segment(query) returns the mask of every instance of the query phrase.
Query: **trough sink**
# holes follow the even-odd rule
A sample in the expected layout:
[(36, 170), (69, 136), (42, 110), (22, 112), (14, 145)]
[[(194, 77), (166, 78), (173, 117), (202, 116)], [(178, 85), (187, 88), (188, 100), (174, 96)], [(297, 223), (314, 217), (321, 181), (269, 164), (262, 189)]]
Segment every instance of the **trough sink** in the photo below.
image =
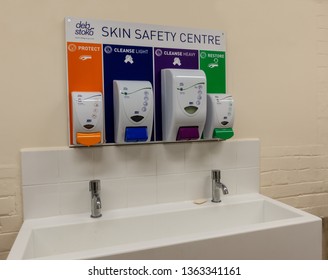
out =
[(209, 200), (203, 204), (199, 205), (189, 201), (115, 210), (104, 212), (102, 217), (97, 219), (90, 218), (88, 213), (37, 219), (26, 220), (21, 229), (10, 253), (8, 259), (321, 259), (321, 220), (314, 216), (259, 194), (255, 193), (245, 195), (227, 196), (222, 203), (213, 203)]

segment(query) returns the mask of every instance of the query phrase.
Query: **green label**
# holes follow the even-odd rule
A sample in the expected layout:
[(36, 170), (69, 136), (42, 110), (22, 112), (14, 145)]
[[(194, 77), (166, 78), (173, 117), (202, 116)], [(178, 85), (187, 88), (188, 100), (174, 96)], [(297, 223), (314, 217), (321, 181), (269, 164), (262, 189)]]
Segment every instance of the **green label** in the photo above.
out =
[(207, 93), (226, 93), (226, 75), (225, 56), (225, 52), (219, 51), (210, 51), (200, 50), (200, 69), (204, 71), (206, 75), (207, 81)]

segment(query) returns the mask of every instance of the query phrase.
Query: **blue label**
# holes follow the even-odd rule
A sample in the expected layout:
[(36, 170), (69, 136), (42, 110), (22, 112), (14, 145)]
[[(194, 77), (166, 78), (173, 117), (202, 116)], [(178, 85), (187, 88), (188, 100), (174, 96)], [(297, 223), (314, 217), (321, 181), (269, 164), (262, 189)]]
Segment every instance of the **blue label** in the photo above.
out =
[(104, 78), (105, 106), (106, 137), (106, 143), (114, 143), (114, 115), (113, 92), (113, 80), (130, 80), (149, 81), (153, 86), (153, 55), (151, 47), (140, 47), (120, 45), (109, 45), (105, 44), (103, 47), (103, 56)]

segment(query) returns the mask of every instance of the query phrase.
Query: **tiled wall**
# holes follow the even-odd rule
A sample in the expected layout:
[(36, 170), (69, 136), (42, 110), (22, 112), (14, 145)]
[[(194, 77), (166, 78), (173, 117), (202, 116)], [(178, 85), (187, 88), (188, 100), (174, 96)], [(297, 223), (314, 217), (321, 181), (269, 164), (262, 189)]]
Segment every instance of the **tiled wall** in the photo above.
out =
[(103, 211), (116, 208), (133, 207), (150, 204), (174, 202), (202, 198), (210, 198), (211, 190), (210, 169), (222, 169), (222, 181), (229, 187), (230, 195), (258, 191), (259, 187), (259, 167), (260, 145), (258, 140), (234, 140), (222, 142), (203, 142), (115, 146), (87, 148), (74, 148), (26, 149), (21, 152), (22, 162), (22, 175), (24, 214), (24, 219), (77, 213), (90, 211), (90, 194), (88, 188), (89, 180), (100, 179), (102, 188)]

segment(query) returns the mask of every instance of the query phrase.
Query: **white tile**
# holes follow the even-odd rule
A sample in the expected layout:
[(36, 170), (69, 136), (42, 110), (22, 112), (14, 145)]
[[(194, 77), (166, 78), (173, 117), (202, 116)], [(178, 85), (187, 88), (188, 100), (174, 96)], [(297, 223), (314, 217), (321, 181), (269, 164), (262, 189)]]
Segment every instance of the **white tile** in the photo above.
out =
[(188, 143), (184, 144), (185, 146), (185, 172), (191, 172), (196, 171), (209, 170), (212, 168), (213, 164), (212, 159), (212, 155), (216, 146), (217, 142), (191, 142), (193, 143)]
[(60, 214), (62, 215), (80, 213), (91, 211), (91, 204), (89, 188), (89, 184), (88, 180), (83, 182), (63, 183), (59, 184), (58, 188), (59, 196), (59, 204)]
[(146, 205), (155, 204), (157, 195), (156, 194), (156, 176), (148, 176), (146, 177), (141, 177), (127, 178), (126, 183), (127, 181), (128, 197), (128, 207), (132, 207)]
[(169, 143), (171, 144), (161, 144), (155, 145), (156, 149), (156, 158), (157, 174), (174, 174), (183, 173), (184, 171), (184, 144), (180, 143), (174, 144)]
[(229, 195), (259, 191), (259, 165), (260, 149), (258, 140), (231, 140), (219, 142), (202, 142), (144, 145), (108, 146), (85, 149), (53, 148), (22, 151), (22, 175), (24, 207), (24, 214), (26, 218), (46, 217), (54, 215), (90, 212), (90, 196), (88, 184), (90, 179), (101, 179), (101, 198), (104, 211), (118, 208), (131, 207), (160, 203), (164, 203), (203, 198), (211, 199), (211, 169), (221, 169), (221, 181), (229, 188)]
[(93, 156), (92, 149), (80, 148), (68, 148), (59, 151), (59, 176), (61, 182), (69, 182), (89, 180), (93, 179)]
[(236, 176), (236, 183), (237, 193), (240, 194), (256, 192), (259, 192), (259, 181), (260, 179), (259, 168), (247, 168), (243, 169), (237, 169), (235, 170)]
[(93, 149), (94, 157), (94, 175), (95, 179), (121, 178), (125, 177), (127, 172), (126, 165), (126, 146), (107, 146), (105, 147), (97, 147)]
[(259, 167), (260, 155), (260, 143), (259, 141), (254, 139), (255, 140), (248, 140), (238, 141), (237, 148), (237, 163), (236, 168), (258, 167)]
[(23, 186), (29, 185), (57, 183), (59, 181), (58, 158), (58, 150), (51, 150), (47, 151), (42, 150), (38, 151), (22, 151), (21, 154), (22, 183)]
[(221, 141), (219, 142), (215, 142), (215, 144), (213, 147), (211, 155), (212, 157), (212, 169), (231, 169), (236, 167), (237, 159), (237, 151), (236, 142), (234, 141)]
[(197, 172), (187, 173), (183, 176), (185, 176), (185, 182), (186, 200), (193, 200), (201, 198), (210, 198), (211, 196), (211, 182), (210, 173), (207, 171), (203, 171), (201, 172)]
[[(124, 208), (128, 206), (127, 197), (128, 199), (127, 190), (128, 179), (110, 179), (108, 180), (102, 180), (101, 183), (101, 192), (102, 206), (104, 211), (107, 210), (120, 208)], [(130, 180), (129, 183), (131, 183)]]
[(126, 177), (145, 176), (156, 175), (156, 145), (151, 145), (130, 145), (126, 147), (126, 174), (125, 172)]
[(185, 200), (185, 178), (184, 174), (172, 174), (168, 175), (161, 175), (157, 176), (157, 202), (160, 203), (165, 203), (181, 201)]
[(24, 219), (39, 218), (47, 217), (57, 215), (59, 215), (59, 205), (58, 184), (50, 184), (47, 185), (30, 186), (23, 188), (23, 197), (24, 215)]

